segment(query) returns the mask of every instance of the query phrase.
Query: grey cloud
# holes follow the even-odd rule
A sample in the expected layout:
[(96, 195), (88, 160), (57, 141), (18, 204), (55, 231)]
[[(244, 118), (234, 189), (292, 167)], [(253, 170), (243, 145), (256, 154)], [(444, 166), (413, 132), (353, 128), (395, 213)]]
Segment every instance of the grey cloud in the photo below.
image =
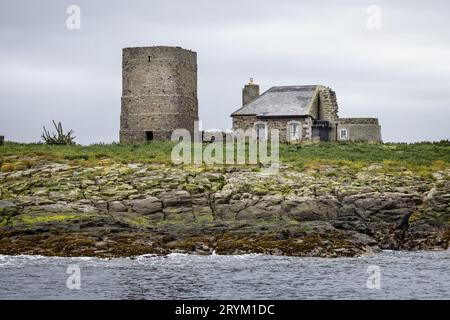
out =
[[(232, 125), (229, 114), (241, 104), (241, 86), (252, 76), (265, 90), (274, 85), (307, 84), (326, 84), (336, 90), (342, 116), (378, 116), (383, 126), (384, 141), (413, 141), (449, 139), (450, 133), (446, 121), (450, 115), (449, 101), (450, 67), (446, 59), (450, 54), (449, 4), (445, 1), (375, 1), (381, 8), (382, 28), (378, 32), (366, 29), (366, 8), (374, 1), (234, 1), (50, 1), (23, 1), (3, 1), (0, 5), (0, 98), (0, 132), (15, 141), (39, 141), (42, 125), (49, 125), (52, 119), (61, 120), (66, 127), (74, 129), (80, 143), (118, 141), (121, 86), (121, 48), (129, 46), (152, 45), (174, 45), (198, 51), (200, 116), (204, 127), (226, 129)], [(66, 8), (69, 4), (79, 4), (82, 14), (82, 29), (71, 32), (65, 28)]]

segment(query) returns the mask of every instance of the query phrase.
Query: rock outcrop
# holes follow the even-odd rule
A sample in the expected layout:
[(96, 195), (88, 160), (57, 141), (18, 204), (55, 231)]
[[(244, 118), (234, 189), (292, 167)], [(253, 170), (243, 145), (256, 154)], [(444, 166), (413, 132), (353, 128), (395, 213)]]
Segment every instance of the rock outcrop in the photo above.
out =
[(0, 175), (0, 254), (31, 254), (77, 256), (129, 256), (148, 253), (163, 254), (174, 252), (233, 254), (256, 253), (330, 257), (370, 254), (383, 249), (404, 250), (447, 249), (450, 237), (450, 170), (436, 171), (432, 177), (421, 176), (405, 169), (397, 174), (387, 174), (382, 165), (369, 165), (356, 172), (344, 166), (323, 165), (313, 171), (299, 172), (289, 168), (282, 169), (275, 175), (256, 168), (235, 167), (217, 168), (203, 168), (140, 164), (122, 164), (105, 160), (92, 167), (50, 162), (39, 158), (29, 159), (34, 165), (21, 167), (19, 159), (11, 158), (3, 166)]

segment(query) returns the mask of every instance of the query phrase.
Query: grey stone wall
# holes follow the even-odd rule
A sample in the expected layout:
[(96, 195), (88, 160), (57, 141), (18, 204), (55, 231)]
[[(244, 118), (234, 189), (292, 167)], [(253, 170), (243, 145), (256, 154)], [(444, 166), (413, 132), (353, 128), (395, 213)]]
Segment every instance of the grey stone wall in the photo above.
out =
[(255, 116), (233, 116), (233, 130), (240, 129), (246, 130), (254, 128), (256, 123), (265, 123), (268, 131), (268, 138), (270, 138), (270, 131), (273, 129), (278, 129), (280, 136), (279, 135), (280, 142), (288, 142), (288, 124), (292, 122), (300, 122), (301, 134), (301, 140), (307, 140), (311, 138), (312, 132), (312, 121), (311, 117), (302, 117), (280, 118), (259, 118)]
[[(344, 141), (367, 142), (381, 142), (381, 128), (376, 118), (342, 118), (330, 123), (329, 140), (332, 141)], [(274, 129), (278, 129), (280, 133), (280, 142), (289, 142), (288, 131), (288, 124), (294, 121), (299, 122), (302, 129), (301, 136), (301, 140), (308, 140), (312, 139), (312, 133), (313, 121), (311, 117), (274, 118), (261, 118), (254, 116), (233, 116), (233, 129), (243, 129), (245, 130), (254, 128), (255, 124), (261, 122), (266, 124), (268, 131), (268, 137), (270, 137), (270, 130)], [(347, 129), (348, 139), (341, 139), (340, 134), (340, 129)]]
[[(378, 122), (378, 119), (374, 118), (341, 118), (337, 120), (337, 140), (342, 141), (369, 142), (382, 142), (381, 131), (381, 127)], [(347, 129), (348, 139), (341, 139), (341, 135), (340, 133), (341, 129)]]
[(340, 118), (336, 121), (339, 122), (341, 124), (369, 124), (378, 125), (379, 123), (377, 118)]
[(317, 94), (313, 99), (313, 101), (311, 105), (310, 115), (315, 119), (319, 119), (320, 115), (320, 110), (319, 110), (321, 106), (320, 107), (320, 102), (319, 97)]
[(213, 142), (217, 139), (220, 139), (221, 136), (222, 141), (225, 141), (226, 139), (226, 135), (227, 133), (223, 131), (203, 131), (202, 134), (202, 141), (205, 142)]
[(333, 121), (338, 119), (338, 106), (335, 92), (328, 87), (321, 87), (319, 90), (319, 98), (320, 102), (319, 115), (318, 119), (323, 120)]
[(122, 77), (122, 90), (120, 128), (120, 142), (127, 143), (146, 142), (148, 137), (147, 132), (151, 132), (153, 140), (169, 140), (173, 129), (184, 128), (194, 134), (194, 121), (198, 120), (197, 79), (197, 56), (195, 52), (177, 47), (154, 46), (156, 47), (140, 47), (123, 49)]

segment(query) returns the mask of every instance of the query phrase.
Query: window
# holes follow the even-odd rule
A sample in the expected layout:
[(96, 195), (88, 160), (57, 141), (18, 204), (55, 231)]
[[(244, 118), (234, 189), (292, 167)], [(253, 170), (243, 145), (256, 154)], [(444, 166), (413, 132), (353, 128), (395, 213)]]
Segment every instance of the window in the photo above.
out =
[(153, 139), (153, 131), (148, 131), (144, 132), (146, 133), (146, 141), (152, 141)]
[(300, 125), (298, 122), (294, 122), (289, 124), (289, 140), (293, 141), (294, 140), (299, 140), (300, 138)]
[(266, 138), (266, 124), (264, 123), (257, 123), (255, 126), (257, 140), (265, 140)]
[(346, 129), (340, 129), (340, 140), (348, 140), (348, 130)]

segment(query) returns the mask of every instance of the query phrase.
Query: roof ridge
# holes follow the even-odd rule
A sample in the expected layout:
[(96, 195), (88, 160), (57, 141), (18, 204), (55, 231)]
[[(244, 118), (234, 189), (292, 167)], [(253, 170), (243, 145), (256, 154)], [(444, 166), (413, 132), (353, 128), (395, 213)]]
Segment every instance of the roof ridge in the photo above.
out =
[(321, 85), (313, 84), (304, 84), (302, 85), (289, 85), (273, 86), (274, 87), (306, 87), (315, 86), (319, 86)]

